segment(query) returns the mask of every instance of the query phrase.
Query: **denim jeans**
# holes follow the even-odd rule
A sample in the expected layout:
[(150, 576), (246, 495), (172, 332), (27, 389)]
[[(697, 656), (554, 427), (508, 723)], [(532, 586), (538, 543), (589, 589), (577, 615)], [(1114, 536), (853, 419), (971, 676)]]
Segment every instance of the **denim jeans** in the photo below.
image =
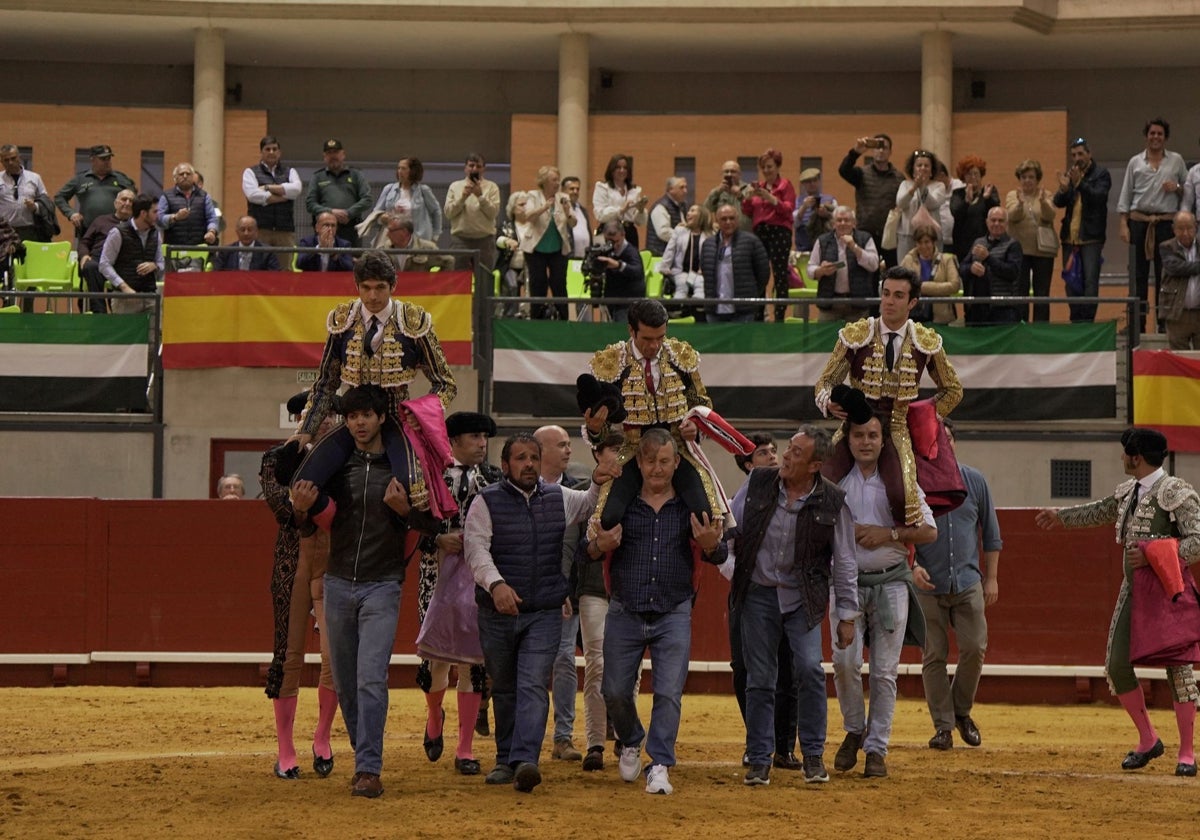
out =
[[(691, 636), (691, 600), (685, 600), (670, 612), (651, 616), (626, 611), (622, 603), (615, 598), (610, 601), (604, 636), (604, 673), (602, 690), (616, 736), (624, 746), (641, 745), (645, 739), (645, 752), (653, 763), (671, 767), (676, 763), (675, 748), (681, 713), (681, 698), (688, 671)], [(653, 703), (648, 737), (637, 713), (635, 687), (640, 678), (643, 653), (649, 646), (653, 685)]]
[(571, 738), (575, 719), (575, 698), (578, 686), (578, 674), (575, 661), (576, 637), (581, 623), (578, 611), (562, 621), (561, 638), (553, 668), (553, 700), (555, 725), (553, 738), (557, 741)]
[(772, 751), (776, 748), (775, 721), (780, 639), (786, 636), (791, 650), (791, 668), (797, 688), (800, 742), (803, 755), (820, 755), (824, 752), (827, 718), (827, 702), (824, 674), (821, 663), (821, 625), (808, 629), (807, 618), (802, 608), (781, 614), (776, 589), (751, 583), (739, 611), (741, 627), (743, 655), (747, 674), (746, 707), (747, 748), (751, 765), (770, 765)]
[(344, 721), (355, 756), (357, 772), (380, 774), (382, 767), (383, 737), (388, 708), (388, 670), (396, 633), (402, 589), (400, 581), (353, 581), (325, 574), (325, 616), (333, 679)]
[[(1095, 297), (1099, 296), (1099, 282), (1101, 267), (1103, 261), (1101, 255), (1103, 243), (1096, 242), (1079, 245), (1084, 287), (1082, 294), (1077, 296)], [(1095, 320), (1098, 305), (1094, 303), (1069, 304), (1071, 323), (1091, 322)], [(1063, 249), (1064, 264), (1074, 246), (1066, 244)], [(1076, 297), (1069, 289), (1066, 295)]]
[[(865, 752), (886, 755), (896, 703), (898, 667), (908, 618), (909, 598), (907, 586), (901, 580), (885, 584), (878, 598), (888, 598), (896, 630), (889, 632), (885, 629), (877, 607), (870, 607), (856, 619), (854, 641), (844, 649), (834, 647), (832, 658), (835, 686), (846, 732), (866, 732), (862, 747)], [(870, 637), (869, 670), (870, 701), (869, 718), (865, 708), (861, 671), (863, 660), (864, 632), (869, 628)], [(867, 590), (859, 587), (859, 604), (868, 604)], [(837, 618), (835, 611), (831, 610), (831, 630), (836, 639)]]
[(513, 765), (523, 762), (537, 763), (545, 733), (550, 702), (548, 690), (554, 659), (560, 643), (563, 619), (560, 608), (508, 615), (480, 605), (478, 612), (480, 639), (487, 671), (492, 681), (492, 703), (494, 712), (497, 764)]
[[(797, 685), (793, 677), (793, 656), (787, 633), (780, 633), (777, 653), (778, 673), (774, 697), (775, 720), (775, 753), (786, 755), (795, 751), (798, 724)], [(746, 698), (747, 678), (738, 608), (733, 604), (731, 595), (728, 607), (730, 658), (735, 696), (744, 725), (746, 721)]]

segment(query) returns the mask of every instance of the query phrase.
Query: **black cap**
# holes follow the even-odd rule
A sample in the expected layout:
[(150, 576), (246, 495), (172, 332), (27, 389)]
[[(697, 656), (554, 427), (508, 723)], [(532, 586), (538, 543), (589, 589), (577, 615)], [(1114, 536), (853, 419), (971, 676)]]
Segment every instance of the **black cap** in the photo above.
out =
[(93, 157), (108, 158), (113, 157), (113, 152), (110, 146), (103, 144), (98, 144), (89, 148), (89, 156)]
[(863, 391), (842, 384), (834, 387), (830, 396), (831, 401), (840, 405), (847, 414), (847, 420), (854, 425), (861, 425), (866, 423), (874, 416), (874, 411), (866, 399)]
[(343, 150), (343, 145), (338, 139), (329, 139), (324, 142), (322, 150), (325, 153), (339, 151)]
[(621, 423), (627, 416), (620, 389), (615, 384), (599, 381), (595, 376), (585, 373), (577, 377), (577, 403), (581, 414), (590, 409), (594, 415), (603, 405), (608, 408), (607, 423)]
[(473, 412), (455, 412), (446, 418), (446, 427), (448, 436), (452, 438), (461, 434), (482, 433), (489, 437), (494, 437), (497, 433), (497, 427), (494, 420), (489, 415)]
[(1168, 448), (1167, 438), (1159, 431), (1147, 428), (1131, 427), (1122, 432), (1121, 441), (1125, 454), (1131, 456), (1147, 456), (1155, 458), (1165, 458)]

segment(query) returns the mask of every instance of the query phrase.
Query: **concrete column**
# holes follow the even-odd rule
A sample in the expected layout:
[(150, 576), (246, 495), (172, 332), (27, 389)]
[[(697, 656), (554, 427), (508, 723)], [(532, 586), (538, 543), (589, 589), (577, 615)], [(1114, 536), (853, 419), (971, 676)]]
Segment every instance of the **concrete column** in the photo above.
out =
[[(192, 164), (205, 175), (206, 189), (218, 203), (223, 203), (224, 169), (224, 151), (225, 43), (223, 29), (196, 29), (194, 47), (193, 131)], [(179, 161), (165, 161), (167, 172)]]
[(559, 76), (557, 150), (557, 164), (563, 177), (574, 175), (581, 179), (585, 194), (590, 195), (588, 165), (589, 67), (589, 35), (579, 33), (564, 33), (559, 38)]
[(948, 159), (951, 153), (953, 60), (952, 43), (952, 33), (944, 30), (922, 32), (921, 144), (923, 148), (929, 149), (950, 166)]

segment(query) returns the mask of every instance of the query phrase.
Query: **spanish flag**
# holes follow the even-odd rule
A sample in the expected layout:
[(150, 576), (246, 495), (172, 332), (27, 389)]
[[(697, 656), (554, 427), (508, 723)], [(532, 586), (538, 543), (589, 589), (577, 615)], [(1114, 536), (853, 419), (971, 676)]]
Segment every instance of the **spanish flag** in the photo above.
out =
[[(327, 313), (337, 305), (357, 296), (351, 273), (242, 272), (193, 272), (167, 274), (163, 295), (163, 366), (167, 369), (230, 367), (275, 367), (312, 368), (319, 365), (328, 334), (326, 328)], [(428, 273), (399, 273), (394, 296), (423, 307), (432, 315), (434, 329), (450, 365), (471, 365), (472, 274), (466, 270)]]
[(1171, 450), (1178, 452), (1200, 452), (1200, 361), (1189, 359), (1168, 351), (1148, 351), (1138, 350), (1133, 353), (1134, 424), (1156, 429), (1166, 435)]

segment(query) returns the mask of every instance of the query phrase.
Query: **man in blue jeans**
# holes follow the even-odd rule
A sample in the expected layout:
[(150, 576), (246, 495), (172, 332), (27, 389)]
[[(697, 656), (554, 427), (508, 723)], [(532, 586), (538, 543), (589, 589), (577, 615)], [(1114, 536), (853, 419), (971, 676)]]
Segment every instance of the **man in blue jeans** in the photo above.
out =
[[(387, 415), (388, 395), (377, 385), (359, 385), (342, 396), (341, 409), (356, 446), (345, 463), (322, 488), (307, 480), (296, 481), (292, 489), (292, 505), (296, 527), (311, 532), (313, 524), (331, 532), (329, 565), (325, 577), (325, 613), (333, 679), (357, 764), (351, 786), (353, 795), (376, 799), (384, 792), (381, 780), (383, 737), (388, 707), (388, 671), (396, 630), (406, 562), (404, 544), (410, 507), (403, 485), (393, 477), (380, 433)], [(308, 513), (322, 496), (327, 503), (310, 519)]]
[(598, 492), (596, 481), (608, 478), (598, 467), (588, 491), (570, 489), (541, 480), (541, 445), (532, 434), (518, 434), (507, 439), (500, 454), (504, 481), (482, 488), (468, 512), (464, 526), (464, 553), (475, 578), (480, 639), (487, 671), (491, 678), (497, 752), (496, 765), (484, 781), (495, 785), (511, 783), (519, 792), (530, 792), (542, 781), (538, 760), (547, 724), (551, 670), (560, 642), (564, 615), (569, 613), (568, 581), (562, 567), (562, 547), (566, 526), (585, 520), (595, 508)]
[(828, 432), (807, 424), (791, 437), (779, 467), (757, 468), (736, 495), (731, 506), (738, 525), (734, 533), (734, 566), (731, 600), (738, 611), (747, 682), (745, 714), (749, 768), (743, 781), (747, 786), (767, 785), (776, 738), (775, 709), (781, 638), (786, 637), (791, 653), (791, 672), (797, 685), (800, 741), (805, 782), (824, 783), (830, 779), (823, 762), (828, 708), (822, 659), (821, 625), (829, 607), (831, 583), (838, 620), (835, 643), (842, 648), (851, 642), (858, 603), (854, 524), (841, 490), (819, 473), (823, 462), (833, 452)]
[[(689, 663), (696, 555), (717, 565), (724, 556), (721, 518), (711, 521), (707, 512), (698, 520), (675, 491), (671, 480), (681, 460), (673, 437), (665, 429), (653, 427), (643, 431), (635, 458), (643, 480), (640, 495), (629, 504), (620, 523), (605, 531), (602, 527), (586, 547), (592, 561), (605, 557), (609, 567), (611, 598), (605, 626), (603, 694), (620, 747), (619, 771), (623, 781), (634, 782), (642, 773), (640, 754), (643, 739), (650, 762), (645, 772), (647, 794), (672, 794), (668, 769), (676, 764), (675, 747), (681, 712), (681, 699)], [(652, 665), (654, 700), (648, 734), (637, 715), (635, 687), (640, 678), (642, 657), (648, 646)]]

